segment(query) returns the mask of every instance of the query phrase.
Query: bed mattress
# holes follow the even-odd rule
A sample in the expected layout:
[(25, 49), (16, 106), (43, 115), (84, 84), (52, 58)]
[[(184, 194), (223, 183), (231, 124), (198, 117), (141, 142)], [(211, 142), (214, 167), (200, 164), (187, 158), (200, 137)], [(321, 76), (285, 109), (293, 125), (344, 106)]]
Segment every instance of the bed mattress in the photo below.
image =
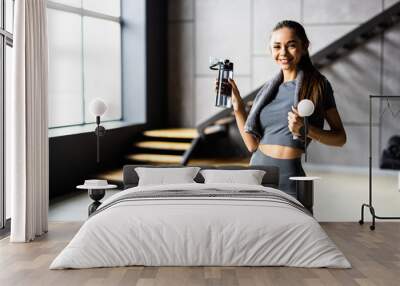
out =
[(351, 268), (349, 262), (313, 217), (297, 200), (276, 189), (253, 185), (225, 184), (194, 184), (182, 184), (136, 187), (121, 192), (104, 201), (100, 207), (84, 224), (72, 240), (50, 265), (50, 269), (109, 267), (136, 265), (153, 266), (277, 266)]

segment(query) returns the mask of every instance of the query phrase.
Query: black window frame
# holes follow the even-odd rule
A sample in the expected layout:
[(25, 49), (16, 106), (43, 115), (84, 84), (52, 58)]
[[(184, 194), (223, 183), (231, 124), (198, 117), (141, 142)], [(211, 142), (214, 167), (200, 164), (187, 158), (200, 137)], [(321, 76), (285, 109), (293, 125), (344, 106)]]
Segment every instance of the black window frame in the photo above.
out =
[[(0, 74), (0, 116), (1, 120), (0, 125), (0, 238), (10, 232), (10, 219), (6, 219), (6, 200), (5, 177), (5, 118), (5, 104), (6, 82), (6, 46), (13, 47), (13, 33), (6, 30), (6, 22), (7, 18), (6, 11), (6, 0), (0, 0), (1, 9), (0, 34), (0, 57), (1, 61)], [(13, 15), (14, 11), (15, 0), (11, 0), (13, 5), (12, 10)]]
[[(123, 25), (121, 16), (122, 12), (120, 11), (120, 16), (117, 17), (106, 14), (85, 9), (81, 7), (76, 7), (65, 4), (60, 3), (49, 0), (47, 3), (47, 9), (75, 14), (80, 16), (83, 22), (83, 17), (90, 17), (94, 19), (99, 19), (114, 22), (119, 24), (121, 33), (120, 42), (120, 54), (121, 56), (120, 61), (121, 79), (120, 77), (121, 89), (120, 96), (121, 104), (123, 101), (123, 96), (122, 92), (123, 87), (122, 78), (122, 31)], [(71, 124), (67, 124), (56, 126), (49, 126), (49, 130), (54, 130), (66, 128), (71, 127), (76, 127), (88, 125), (92, 126), (96, 122), (85, 122), (85, 107), (86, 103), (85, 96), (84, 92), (82, 90), (82, 112), (83, 120), (81, 123)], [(124, 117), (122, 103), (121, 105), (121, 117), (118, 119), (106, 120), (102, 119), (102, 122), (119, 122), (123, 121)], [(85, 79), (82, 73), (82, 77), (83, 86), (85, 83)], [(122, 0), (119, 0), (120, 4), (120, 9), (122, 8)], [(82, 52), (84, 48), (82, 41)], [(80, 32), (83, 34), (83, 31)]]

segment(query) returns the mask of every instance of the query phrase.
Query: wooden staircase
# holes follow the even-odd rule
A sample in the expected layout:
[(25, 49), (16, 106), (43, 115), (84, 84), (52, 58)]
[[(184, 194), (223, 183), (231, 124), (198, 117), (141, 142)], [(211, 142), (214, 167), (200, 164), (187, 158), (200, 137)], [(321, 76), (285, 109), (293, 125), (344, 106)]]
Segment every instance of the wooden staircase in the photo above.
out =
[(134, 143), (135, 150), (141, 150), (141, 153), (135, 153), (127, 155), (126, 158), (129, 161), (141, 163), (146, 163), (158, 165), (159, 164), (182, 164), (182, 155), (170, 154), (165, 154), (165, 152), (169, 152), (176, 153), (176, 151), (183, 153), (192, 147), (190, 142), (183, 142), (161, 141), (153, 141), (147, 140)]
[(132, 153), (126, 156), (127, 163), (136, 164), (167, 165), (165, 164), (183, 165), (187, 164), (190, 156), (203, 138), (205, 137), (214, 134), (222, 133), (226, 131), (226, 127), (231, 121), (222, 120), (217, 124), (209, 125), (201, 135), (196, 128), (178, 128), (168, 129), (150, 130), (143, 132), (143, 139), (134, 143), (133, 146)]
[(169, 129), (149, 130), (144, 132), (142, 140), (134, 143), (132, 150), (133, 152), (125, 157), (128, 163), (137, 164), (166, 165), (170, 164), (179, 165), (186, 165), (189, 157), (188, 155), (195, 149), (200, 139), (200, 136), (196, 129), (192, 128), (177, 128), (173, 129)]
[[(205, 135), (218, 134), (226, 131), (226, 125), (230, 123), (230, 120), (221, 120), (218, 125), (213, 125), (206, 129), (205, 133), (202, 137), (195, 128), (179, 128), (171, 129), (149, 130), (144, 132), (141, 140), (133, 143), (132, 148), (132, 153), (125, 156), (125, 164), (150, 165), (187, 165), (189, 161), (189, 157), (203, 137)], [(112, 183), (122, 187), (122, 166), (113, 170), (109, 170), (95, 176), (100, 179), (105, 179)], [(190, 159), (190, 165), (211, 165), (236, 164), (243, 165), (249, 163), (244, 161), (238, 162), (232, 160), (227, 162), (216, 159)]]
[[(200, 137), (196, 129), (187, 129), (181, 128), (179, 129), (170, 129), (150, 130), (143, 132), (141, 140), (137, 141), (132, 144), (131, 153), (125, 156), (125, 164), (148, 165), (182, 165), (186, 164), (188, 159), (187, 152), (195, 148)], [(121, 188), (123, 184), (123, 175), (122, 166), (113, 170), (109, 170), (95, 176), (100, 179), (105, 179), (109, 182), (116, 184)]]

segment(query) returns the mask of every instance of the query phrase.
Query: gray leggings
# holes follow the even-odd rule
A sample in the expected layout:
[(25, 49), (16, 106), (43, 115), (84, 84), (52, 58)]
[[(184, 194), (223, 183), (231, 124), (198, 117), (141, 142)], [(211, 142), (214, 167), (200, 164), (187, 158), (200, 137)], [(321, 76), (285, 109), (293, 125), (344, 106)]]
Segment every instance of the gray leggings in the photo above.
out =
[(279, 189), (292, 196), (296, 198), (296, 185), (295, 181), (290, 180), (289, 177), (296, 176), (305, 176), (305, 173), (302, 167), (301, 158), (291, 159), (279, 159), (273, 158), (264, 154), (258, 149), (252, 156), (250, 161), (250, 165), (266, 165), (275, 166), (279, 167), (279, 172), (280, 176), (279, 181)]

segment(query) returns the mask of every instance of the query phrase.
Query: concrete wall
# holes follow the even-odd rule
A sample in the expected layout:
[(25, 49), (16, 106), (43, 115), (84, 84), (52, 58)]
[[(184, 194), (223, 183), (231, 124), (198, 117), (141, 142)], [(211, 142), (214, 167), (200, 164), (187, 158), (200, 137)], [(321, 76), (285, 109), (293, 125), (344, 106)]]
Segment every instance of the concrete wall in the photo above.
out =
[[(282, 1), (272, 0), (169, 0), (169, 71), (168, 75), (169, 119), (170, 126), (179, 126), (192, 127), (218, 111), (214, 104), (214, 96), (213, 87), (216, 74), (208, 69), (209, 56), (231, 59), (235, 64), (235, 78), (243, 96), (256, 88), (278, 71), (277, 66), (272, 61), (267, 49), (270, 31), (277, 22), (284, 19), (291, 19), (301, 22), (305, 27), (311, 42), (311, 55), (399, 0), (291, 0), (282, 5)], [(369, 107), (368, 94), (400, 94), (400, 48), (400, 26), (396, 25), (382, 37), (377, 37), (322, 71), (332, 83), (338, 107), (348, 135), (348, 143), (341, 149), (314, 143), (309, 148), (311, 162), (343, 165), (366, 166), (368, 162), (368, 113)], [(388, 137), (394, 133), (400, 134), (395, 120), (389, 116), (381, 128), (382, 146), (378, 144), (379, 129), (377, 124), (373, 127), (374, 141), (374, 161), (377, 162), (378, 149), (384, 147)], [(376, 114), (388, 104), (376, 102), (374, 109)]]
[(166, 127), (166, 122), (167, 112), (165, 108), (167, 104), (167, 96), (166, 92), (167, 88), (166, 70), (167, 64), (167, 4), (165, 1), (153, 0), (121, 0), (122, 40), (122, 83), (123, 105), (123, 117), (124, 121), (139, 124), (145, 124), (149, 128), (157, 128)]
[(147, 92), (146, 87), (147, 76), (146, 61), (146, 4), (145, 0), (121, 0), (121, 16), (123, 24), (121, 37), (122, 47), (122, 83), (123, 117), (124, 121), (142, 124), (146, 123), (146, 96)]

